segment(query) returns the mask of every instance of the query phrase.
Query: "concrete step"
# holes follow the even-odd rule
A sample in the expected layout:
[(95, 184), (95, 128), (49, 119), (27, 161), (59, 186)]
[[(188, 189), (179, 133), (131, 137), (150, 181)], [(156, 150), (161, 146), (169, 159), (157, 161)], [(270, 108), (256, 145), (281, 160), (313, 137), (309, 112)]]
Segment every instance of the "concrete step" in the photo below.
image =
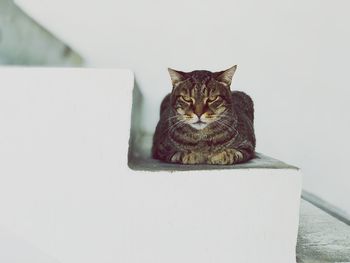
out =
[(310, 203), (304, 200), (301, 202), (300, 213), (300, 219), (299, 232), (297, 246), (297, 263), (317, 263), (340, 262), (350, 262), (350, 226), (341, 221)]
[[(0, 221), (1, 229), (20, 240), (22, 249), (34, 248), (33, 256), (51, 262), (123, 262), (127, 263), (230, 262), (295, 262), (295, 250), (298, 226), (301, 185), (300, 169), (261, 155), (251, 162), (240, 166), (226, 167), (200, 167), (168, 166), (152, 160), (141, 150), (149, 147), (149, 137), (139, 136), (143, 131), (138, 118), (139, 104), (135, 103), (131, 119), (132, 100), (142, 101), (136, 89), (132, 94), (134, 82), (132, 73), (127, 70), (105, 69), (45, 69), (1, 68), (0, 73), (2, 84), (0, 91), (0, 144)], [(25, 262), (9, 252), (4, 261), (0, 252), (0, 262)], [(19, 243), (12, 238), (12, 244)], [(38, 256), (39, 251), (46, 256)]]

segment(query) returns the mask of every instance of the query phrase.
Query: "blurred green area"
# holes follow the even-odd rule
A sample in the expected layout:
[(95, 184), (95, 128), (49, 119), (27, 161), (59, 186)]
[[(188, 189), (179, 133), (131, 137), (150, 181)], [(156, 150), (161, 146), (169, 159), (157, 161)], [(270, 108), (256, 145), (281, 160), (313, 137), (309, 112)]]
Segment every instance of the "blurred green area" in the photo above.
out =
[(41, 26), (26, 14), (11, 0), (0, 0), (0, 64), (5, 65), (60, 66), (82, 66), (83, 60), (81, 56), (75, 51)]

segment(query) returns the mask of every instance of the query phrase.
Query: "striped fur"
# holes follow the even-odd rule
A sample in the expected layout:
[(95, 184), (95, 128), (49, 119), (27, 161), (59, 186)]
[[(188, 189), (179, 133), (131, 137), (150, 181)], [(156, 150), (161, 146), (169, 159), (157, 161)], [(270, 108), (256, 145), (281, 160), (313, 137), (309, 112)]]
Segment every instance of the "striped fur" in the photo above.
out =
[(208, 71), (195, 71), (188, 73), (168, 69), (173, 83), (173, 91), (162, 100), (160, 112), (160, 118), (153, 138), (152, 157), (167, 162), (186, 164), (232, 164), (244, 162), (254, 157), (255, 145), (255, 138), (253, 125), (254, 115), (253, 103), (250, 97), (242, 92), (229, 90), (231, 82), (236, 66), (225, 71), (213, 73)]

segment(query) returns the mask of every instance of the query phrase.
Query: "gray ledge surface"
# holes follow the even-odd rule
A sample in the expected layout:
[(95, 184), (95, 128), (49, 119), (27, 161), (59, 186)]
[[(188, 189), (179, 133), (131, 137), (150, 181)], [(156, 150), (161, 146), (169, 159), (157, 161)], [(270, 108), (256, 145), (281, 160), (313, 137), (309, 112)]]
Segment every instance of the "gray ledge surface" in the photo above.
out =
[(134, 147), (130, 147), (129, 158), (128, 164), (130, 168), (134, 170), (149, 171), (186, 171), (196, 170), (233, 169), (290, 169), (298, 170), (298, 168), (294, 166), (285, 163), (276, 159), (257, 153), (255, 158), (245, 163), (233, 165), (188, 165), (174, 164), (162, 162), (158, 160), (151, 158), (151, 154), (152, 136), (148, 134), (138, 138), (134, 145)]
[(300, 215), (299, 232), (297, 246), (297, 263), (315, 263), (338, 262), (350, 262), (350, 226), (344, 223), (308, 202), (304, 200), (301, 200)]

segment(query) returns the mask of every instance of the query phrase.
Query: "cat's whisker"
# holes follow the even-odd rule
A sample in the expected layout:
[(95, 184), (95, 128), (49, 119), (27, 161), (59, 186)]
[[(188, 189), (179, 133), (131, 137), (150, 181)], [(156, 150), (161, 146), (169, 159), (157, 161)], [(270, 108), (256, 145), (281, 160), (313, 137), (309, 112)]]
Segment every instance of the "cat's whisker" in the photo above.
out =
[(180, 117), (176, 115), (177, 116), (172, 116), (167, 118), (166, 121), (169, 121)]
[(222, 117), (214, 122), (217, 122), (221, 126), (228, 129), (231, 132), (237, 132), (237, 130), (235, 126), (231, 123), (229, 118), (228, 117), (230, 116), (219, 116)]
[(227, 128), (228, 129), (230, 130), (228, 131), (232, 131), (233, 129), (234, 128), (224, 122), (219, 120), (215, 121), (222, 126)]
[(174, 124), (168, 132), (169, 133), (171, 133), (177, 129), (183, 127), (185, 124), (185, 122), (181, 121), (177, 123), (176, 124), (175, 126)]
[(170, 130), (179, 123), (182, 121), (178, 121), (176, 122), (175, 123), (168, 126), (167, 129), (166, 129), (162, 132), (161, 136), (163, 136), (168, 133), (169, 133)]
[(184, 124), (185, 126), (185, 124), (184, 120), (178, 120), (178, 121), (170, 125), (169, 126), (162, 134), (163, 137), (166, 134), (173, 132), (176, 128), (181, 128)]

